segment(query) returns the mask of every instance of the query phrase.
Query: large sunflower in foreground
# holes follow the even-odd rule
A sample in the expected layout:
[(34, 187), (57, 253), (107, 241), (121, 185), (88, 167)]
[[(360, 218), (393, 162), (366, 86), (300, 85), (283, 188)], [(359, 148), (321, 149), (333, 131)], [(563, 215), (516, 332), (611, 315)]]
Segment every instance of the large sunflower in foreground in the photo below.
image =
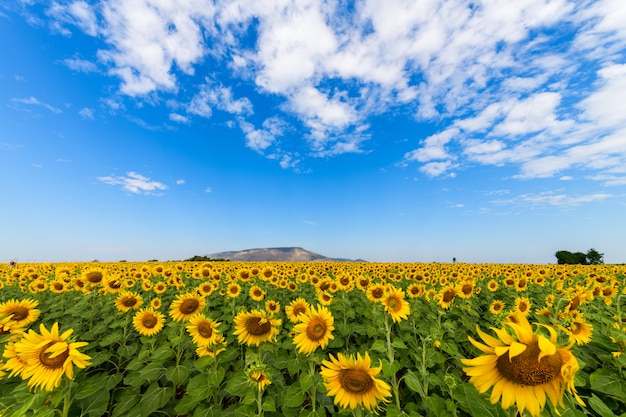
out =
[(172, 319), (176, 321), (188, 321), (195, 315), (203, 310), (206, 305), (206, 301), (203, 297), (193, 293), (186, 294), (179, 294), (171, 304), (169, 314)]
[(239, 343), (249, 345), (258, 345), (263, 342), (272, 341), (280, 332), (278, 328), (282, 323), (282, 319), (269, 318), (265, 310), (253, 310), (249, 312), (243, 311), (237, 314), (234, 319), (235, 327), (235, 334), (238, 338)]
[(492, 388), (490, 400), (493, 405), (500, 399), (503, 410), (516, 405), (521, 415), (525, 409), (533, 416), (538, 416), (544, 408), (547, 396), (554, 406), (563, 406), (563, 396), (566, 390), (572, 394), (580, 405), (585, 405), (577, 394), (574, 385), (574, 377), (579, 368), (577, 360), (570, 350), (571, 345), (561, 348), (556, 347), (556, 331), (551, 327), (545, 326), (550, 334), (550, 339), (540, 334), (535, 333), (524, 315), (515, 313), (515, 321), (504, 322), (512, 332), (508, 332), (505, 328), (493, 329), (498, 337), (490, 336), (477, 328), (477, 332), (486, 344), (481, 343), (468, 336), (469, 341), (486, 354), (472, 359), (460, 359), (466, 367), (462, 369), (470, 377), (470, 381), (481, 394)]
[(295, 335), (293, 341), (299, 352), (308, 355), (312, 353), (320, 346), (323, 350), (328, 344), (330, 339), (334, 339), (332, 332), (334, 329), (334, 318), (328, 308), (320, 305), (318, 308), (312, 307), (308, 313), (304, 317), (302, 321), (294, 326)]
[(165, 321), (165, 316), (151, 307), (147, 307), (137, 312), (133, 318), (133, 326), (141, 335), (151, 337), (158, 333), (163, 329)]
[(39, 305), (38, 301), (30, 299), (19, 300), (15, 299), (11, 299), (0, 304), (0, 316), (10, 316), (12, 321), (21, 326), (25, 326), (36, 321), (40, 314), (40, 311), (35, 308)]
[(64, 373), (70, 379), (74, 378), (73, 365), (82, 368), (90, 365), (90, 357), (78, 351), (79, 348), (86, 346), (87, 342), (71, 342), (70, 336), (74, 329), (70, 329), (59, 335), (58, 323), (54, 323), (50, 331), (41, 323), (40, 328), (41, 335), (32, 330), (24, 334), (21, 340), (15, 343), (13, 347), (16, 354), (23, 363), (20, 375), (24, 380), (28, 380), (27, 385), (36, 390), (40, 387), (47, 391), (51, 391), (59, 386)]
[(351, 354), (348, 358), (339, 352), (336, 358), (330, 355), (330, 361), (324, 359), (320, 372), (329, 396), (334, 396), (334, 403), (345, 409), (353, 410), (360, 406), (375, 412), (380, 408), (377, 401), (390, 402), (386, 398), (391, 396), (389, 384), (374, 377), (382, 371), (382, 362), (378, 367), (372, 368), (370, 356), (367, 352), (363, 357), (359, 354), (355, 357)]

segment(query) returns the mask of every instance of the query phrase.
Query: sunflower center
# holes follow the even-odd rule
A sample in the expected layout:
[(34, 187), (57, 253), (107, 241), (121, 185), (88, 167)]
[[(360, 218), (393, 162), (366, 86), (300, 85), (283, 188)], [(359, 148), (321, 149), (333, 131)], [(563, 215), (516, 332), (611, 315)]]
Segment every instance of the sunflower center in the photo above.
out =
[(137, 303), (137, 299), (133, 297), (127, 297), (122, 300), (122, 304), (126, 307), (132, 307), (136, 305)]
[(102, 273), (97, 271), (90, 271), (92, 272), (88, 272), (86, 275), (87, 280), (92, 283), (98, 283), (102, 281), (103, 277)]
[(297, 306), (293, 308), (293, 314), (294, 316), (298, 316), (302, 314), (306, 313), (306, 308), (302, 306)]
[(374, 384), (373, 379), (367, 371), (359, 369), (345, 369), (340, 372), (339, 377), (339, 381), (343, 389), (353, 394), (366, 394), (373, 388)]
[(505, 378), (521, 385), (535, 386), (548, 383), (560, 374), (563, 361), (561, 354), (557, 353), (553, 355), (545, 356), (538, 360), (540, 349), (537, 341), (527, 346), (525, 351), (511, 359), (506, 355), (500, 356), (497, 360), (496, 367)]
[(192, 299), (187, 299), (182, 302), (179, 308), (179, 311), (184, 314), (191, 314), (198, 310), (199, 306), (199, 304), (198, 300), (191, 298)]
[(39, 356), (39, 360), (41, 364), (45, 367), (49, 369), (57, 369), (62, 367), (65, 361), (69, 356), (69, 349), (66, 348), (66, 350), (60, 354), (52, 358), (50, 357), (51, 353), (45, 351), (49, 348), (58, 342), (50, 342), (40, 349)]
[(388, 306), (390, 310), (395, 311), (399, 310), (399, 308), (401, 305), (399, 301), (396, 297), (390, 297), (387, 301), (387, 306)]
[(212, 327), (207, 323), (203, 323), (198, 326), (198, 333), (204, 338), (210, 338), (212, 335), (212, 331), (213, 333)]
[(16, 321), (20, 321), (25, 319), (28, 317), (29, 311), (28, 309), (20, 306), (17, 306), (13, 308), (7, 313), (10, 315), (12, 314), (12, 320)]
[(373, 298), (377, 299), (382, 297), (384, 294), (383, 289), (381, 288), (377, 288), (373, 290), (372, 293)]
[(143, 326), (146, 328), (150, 329), (154, 328), (157, 324), (157, 320), (155, 316), (153, 315), (145, 315), (142, 321)]
[(462, 286), (462, 290), (463, 294), (467, 295), (471, 294), (473, 290), (473, 286), (469, 284), (465, 284)]
[(323, 338), (326, 333), (327, 327), (326, 323), (322, 319), (318, 318), (311, 319), (311, 321), (306, 330), (307, 338), (312, 341), (317, 341)]
[(449, 289), (444, 292), (442, 300), (446, 303), (451, 302), (454, 298), (456, 294), (454, 290), (453, 289)]
[(265, 319), (258, 317), (252, 317), (246, 321), (246, 328), (247, 332), (255, 336), (265, 335), (271, 331), (271, 325), (269, 321)]

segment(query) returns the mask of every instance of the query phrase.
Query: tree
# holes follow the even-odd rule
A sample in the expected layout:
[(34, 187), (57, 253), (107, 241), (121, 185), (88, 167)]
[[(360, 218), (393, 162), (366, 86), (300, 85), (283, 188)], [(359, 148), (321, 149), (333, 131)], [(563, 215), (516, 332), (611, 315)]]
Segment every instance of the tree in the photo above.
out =
[(557, 259), (557, 264), (580, 264), (584, 265), (597, 264), (603, 264), (603, 254), (592, 248), (588, 250), (586, 254), (582, 252), (573, 252), (562, 250), (556, 252), (555, 255)]
[(603, 256), (604, 258), (604, 253), (599, 253), (596, 249), (592, 248), (587, 251), (587, 252), (586, 256), (588, 264), (595, 265), (602, 264), (604, 263)]

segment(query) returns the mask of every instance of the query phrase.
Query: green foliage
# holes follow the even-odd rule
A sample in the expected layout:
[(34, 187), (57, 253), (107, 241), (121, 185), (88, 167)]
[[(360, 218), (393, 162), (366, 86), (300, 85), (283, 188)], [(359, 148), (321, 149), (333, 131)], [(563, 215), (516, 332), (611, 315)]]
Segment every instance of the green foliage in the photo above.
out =
[(599, 253), (596, 249), (592, 248), (585, 253), (581, 252), (571, 252), (564, 250), (557, 251), (555, 255), (558, 264), (568, 264), (572, 265), (576, 264), (585, 265), (597, 265), (605, 263), (603, 259), (604, 255), (605, 254)]

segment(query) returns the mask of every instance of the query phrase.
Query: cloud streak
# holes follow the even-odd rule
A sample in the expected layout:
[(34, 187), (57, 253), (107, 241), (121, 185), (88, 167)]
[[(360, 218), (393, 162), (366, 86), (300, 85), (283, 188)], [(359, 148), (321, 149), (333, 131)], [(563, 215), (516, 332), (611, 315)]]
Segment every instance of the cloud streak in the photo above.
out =
[(157, 181), (153, 181), (146, 177), (133, 171), (129, 171), (125, 176), (105, 176), (97, 177), (97, 180), (105, 184), (119, 186), (123, 189), (134, 194), (155, 195), (159, 195), (159, 192), (167, 189), (167, 186)]

